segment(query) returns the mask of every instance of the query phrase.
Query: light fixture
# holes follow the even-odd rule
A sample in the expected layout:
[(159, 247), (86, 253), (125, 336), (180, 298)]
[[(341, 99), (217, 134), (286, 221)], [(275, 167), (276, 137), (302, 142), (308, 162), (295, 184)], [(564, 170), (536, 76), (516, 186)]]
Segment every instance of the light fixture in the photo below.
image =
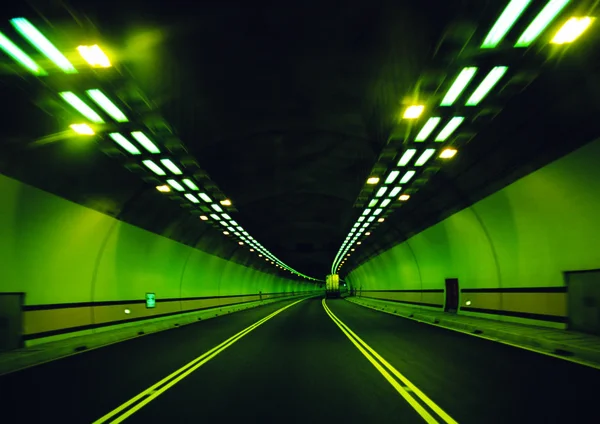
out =
[(207, 194), (203, 193), (199, 193), (198, 196), (203, 200), (208, 203), (211, 203), (212, 201), (212, 200)]
[(491, 29), (484, 40), (481, 46), (482, 49), (495, 48), (499, 44), (531, 2), (531, 0), (511, 0)]
[(563, 44), (570, 43), (576, 40), (593, 22), (594, 18), (590, 17), (571, 17), (557, 32), (551, 41), (551, 43), (556, 44)]
[[(137, 155), (141, 154), (141, 153), (137, 147), (135, 146), (129, 141), (119, 133), (110, 133), (109, 136), (116, 143), (125, 150), (129, 153), (133, 155)], [(164, 173), (162, 174), (158, 174), (160, 175), (164, 175)]]
[(193, 203), (199, 203), (199, 201), (196, 197), (189, 193), (187, 193), (186, 192), (185, 197)]
[(219, 221), (220, 224), (226, 227), (228, 226), (228, 223), (224, 221), (220, 220), (222, 221)]
[(396, 187), (389, 193), (389, 197), (396, 197), (399, 192), (400, 192), (402, 188), (400, 187)]
[[(365, 226), (374, 221), (376, 217), (374, 216), (372, 216), (368, 218), (368, 222), (365, 225)], [(362, 231), (362, 228), (361, 229)]]
[(76, 110), (81, 114), (92, 122), (99, 124), (104, 123), (104, 120), (92, 109), (85, 103), (76, 95), (69, 91), (65, 92), (60, 92), (59, 95)]
[(243, 245), (245, 244), (241, 241), (239, 241), (238, 243), (239, 245)]
[(535, 40), (563, 9), (568, 4), (570, 0), (551, 0), (546, 5), (526, 29), (516, 42), (514, 47), (529, 47)]
[(46, 71), (45, 71), (25, 53), (11, 41), (0, 31), (0, 48), (8, 55), (21, 65), (33, 73), (33, 74), (38, 76), (47, 75)]
[(412, 170), (410, 170), (406, 172), (400, 181), (401, 184), (405, 184), (410, 181), (411, 178), (415, 175), (416, 171)]
[[(360, 222), (364, 221), (365, 219), (365, 217), (364, 216), (360, 216), (357, 221)], [(351, 230), (351, 234), (353, 231), (354, 230)]]
[(378, 216), (376, 215), (380, 215), (383, 210), (384, 209), (379, 208), (377, 209), (373, 212), (373, 215)]
[(355, 243), (358, 245), (361, 245), (363, 243), (359, 241), (360, 242)]
[(407, 149), (403, 154), (399, 161), (397, 165), (400, 166), (406, 166), (410, 161), (416, 152), (416, 149)]
[(361, 215), (368, 215), (371, 211), (371, 209), (367, 208), (363, 211), (363, 214)]
[(376, 197), (378, 198), (383, 196), (386, 192), (387, 191), (387, 187), (381, 187), (377, 192), (375, 196)]
[(385, 221), (385, 219), (384, 218), (380, 218), (376, 221), (380, 223)]
[(449, 89), (447, 93), (440, 104), (440, 106), (450, 106), (454, 103), (464, 90), (470, 82), (475, 75), (477, 71), (477, 67), (464, 67)]
[(156, 189), (160, 192), (166, 193), (171, 191), (170, 187), (167, 185), (159, 185), (161, 186), (156, 186)]
[(354, 247), (353, 249), (352, 247), (351, 251), (355, 251)]
[(220, 221), (222, 219), (216, 214), (210, 214), (211, 218), (212, 218), (216, 221)]
[(403, 116), (404, 119), (415, 119), (420, 117), (424, 110), (424, 105), (412, 105), (407, 108), (404, 113)]
[(391, 199), (386, 199), (384, 200), (383, 200), (380, 206), (383, 208), (387, 206), (391, 201)]
[(229, 235), (230, 233), (227, 231), (223, 231), (224, 236), (225, 235)]
[(464, 117), (453, 117), (446, 125), (438, 135), (435, 139), (435, 142), (443, 142), (447, 140), (458, 127), (464, 120)]
[(219, 205), (215, 204), (211, 204), (211, 207), (217, 212), (223, 212), (223, 210)]
[(255, 250), (251, 248), (250, 251), (250, 252), (254, 252)]
[(432, 157), (436, 150), (434, 149), (425, 149), (425, 150), (415, 162), (415, 166), (422, 166)]
[(389, 184), (393, 183), (395, 179), (396, 179), (400, 172), (396, 170), (392, 171), (391, 171), (385, 181), (385, 184)]
[(221, 205), (226, 206), (231, 206), (232, 204), (232, 203), (229, 199), (225, 199), (220, 201)]
[(131, 134), (136, 141), (141, 145), (150, 153), (160, 153), (160, 151), (156, 145), (142, 132), (140, 131), (135, 131), (131, 133)]
[(509, 68), (505, 66), (497, 66), (492, 69), (469, 98), (465, 104), (468, 106), (476, 106), (489, 92), (498, 82), (506, 72)]
[(175, 180), (174, 179), (171, 179), (167, 180), (167, 183), (176, 190), (182, 192), (180, 191), (185, 191), (184, 187)]
[(169, 159), (161, 159), (161, 163), (170, 171), (174, 174), (177, 175), (181, 175), (182, 173), (182, 171)]
[(182, 180), (185, 185), (192, 190), (197, 191), (198, 189), (197, 185), (191, 180), (189, 179), (184, 179)]
[(94, 67), (101, 67), (106, 68), (111, 66), (110, 60), (98, 45), (93, 45), (91, 46), (78, 46), (77, 50), (83, 59), (90, 65)]
[(379, 183), (380, 179), (377, 177), (369, 177), (367, 180), (367, 184), (371, 185), (375, 185), (375, 184)]
[(372, 234), (370, 232), (366, 232), (365, 235), (365, 236), (369, 236)]
[(11, 23), (20, 34), (41, 53), (47, 57), (65, 73), (77, 73), (77, 71), (69, 61), (44, 35), (25, 18), (15, 18), (10, 20)]
[(377, 204), (378, 200), (376, 199), (372, 199), (368, 205), (369, 208), (371, 208), (375, 206)]
[(222, 214), (223, 219), (230, 220), (231, 220), (231, 217), (227, 214)]
[(417, 135), (415, 139), (415, 142), (422, 142), (426, 140), (439, 123), (441, 119), (440, 117), (431, 117), (425, 124)]
[(448, 159), (453, 157), (456, 155), (457, 151), (458, 150), (451, 148), (449, 148), (442, 151), (439, 157), (444, 159)]
[(90, 90), (86, 90), (86, 93), (110, 116), (116, 121), (120, 123), (128, 122), (128, 119), (123, 113), (104, 93), (97, 89), (92, 89)]
[[(201, 220), (206, 221), (210, 218), (206, 217), (208, 216), (202, 215), (200, 217)], [(224, 234), (227, 233), (226, 235), (229, 234), (227, 231), (224, 231)]]
[(157, 165), (151, 160), (144, 160), (142, 163), (149, 169), (157, 175), (162, 176), (166, 175), (165, 171)]
[(402, 194), (399, 198), (400, 201), (405, 201), (409, 199), (410, 197), (410, 195), (406, 194)]
[(94, 131), (89, 125), (85, 124), (74, 124), (70, 125), (70, 127), (75, 132), (80, 135), (94, 135), (95, 133)]

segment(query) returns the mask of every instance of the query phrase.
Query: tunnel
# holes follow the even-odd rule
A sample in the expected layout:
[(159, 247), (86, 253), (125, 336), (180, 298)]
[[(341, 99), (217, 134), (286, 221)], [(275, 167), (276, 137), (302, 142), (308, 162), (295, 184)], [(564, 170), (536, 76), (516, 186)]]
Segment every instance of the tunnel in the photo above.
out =
[(231, 423), (564, 423), (597, 421), (597, 386), (600, 376), (600, 61), (600, 6), (593, 0), (498, 0), (329, 2), (325, 1), (62, 1), (34, 0), (4, 5), (0, 14), (0, 91), (3, 102), (0, 145), (0, 423)]

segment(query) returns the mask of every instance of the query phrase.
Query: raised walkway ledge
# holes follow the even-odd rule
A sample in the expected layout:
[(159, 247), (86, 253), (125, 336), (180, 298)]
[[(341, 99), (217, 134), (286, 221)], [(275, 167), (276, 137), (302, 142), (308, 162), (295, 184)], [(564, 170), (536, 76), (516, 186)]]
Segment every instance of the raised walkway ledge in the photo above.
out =
[(361, 306), (398, 316), (483, 338), (523, 348), (600, 369), (600, 337), (578, 332), (488, 319), (465, 316), (457, 314), (419, 309), (391, 301), (373, 299), (352, 296), (345, 299)]

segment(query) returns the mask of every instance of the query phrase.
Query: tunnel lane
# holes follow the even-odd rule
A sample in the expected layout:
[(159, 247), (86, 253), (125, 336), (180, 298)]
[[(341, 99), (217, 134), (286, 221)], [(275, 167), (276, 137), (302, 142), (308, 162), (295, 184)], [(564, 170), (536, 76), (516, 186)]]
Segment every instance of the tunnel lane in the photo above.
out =
[[(23, 422), (94, 422), (230, 337), (286, 306), (290, 306), (259, 326), (127, 417), (121, 411), (104, 422), (161, 422), (363, 422), (440, 422), (479, 423), (586, 422), (585, 417), (595, 413), (595, 398), (592, 383), (598, 380), (600, 371), (547, 356), (367, 309), (340, 299), (327, 299), (325, 310), (321, 298), (312, 298), (291, 306), (292, 302), (282, 302), (131, 340), (13, 373), (0, 378), (2, 402), (14, 409)], [(360, 339), (359, 344), (381, 365), (383, 357), (389, 365), (382, 366), (399, 384), (409, 397), (403, 396), (349, 338)], [(408, 398), (414, 399), (432, 418), (422, 414)], [(392, 368), (405, 379), (397, 379)], [(431, 402), (423, 401), (419, 391)]]

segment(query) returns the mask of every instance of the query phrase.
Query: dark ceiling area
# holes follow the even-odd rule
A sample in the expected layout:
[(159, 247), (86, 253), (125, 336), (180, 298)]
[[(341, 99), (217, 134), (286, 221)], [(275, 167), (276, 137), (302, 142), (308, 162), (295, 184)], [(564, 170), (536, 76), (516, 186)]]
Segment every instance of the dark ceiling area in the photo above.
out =
[[(402, 120), (402, 113), (410, 104), (424, 104), (426, 112), (468, 116), (449, 144), (460, 151), (454, 159), (420, 169), (408, 192), (411, 200), (392, 204), (381, 216), (386, 220), (368, 227), (371, 233), (341, 267), (341, 277), (368, 259), (597, 137), (600, 111), (600, 53), (597, 28), (591, 27), (585, 37), (559, 50), (541, 41), (525, 49), (514, 49), (510, 41), (491, 51), (478, 46), (509, 1), (400, 1), (343, 3), (309, 1), (297, 2), (169, 2), (147, 1), (66, 3), (55, 1), (40, 1), (3, 10), (0, 31), (9, 34), (11, 17), (26, 16), (62, 49), (84, 43), (102, 43), (114, 56), (114, 69), (70, 77), (57, 75), (36, 78), (17, 71), (9, 56), (0, 56), (0, 91), (6, 100), (0, 150), (0, 172), (150, 231), (263, 271), (290, 275), (242, 245), (217, 222), (203, 222), (197, 217), (211, 208), (197, 210), (183, 198), (158, 192), (154, 187), (165, 182), (144, 173), (99, 133), (94, 141), (80, 137), (63, 137), (73, 114), (57, 107), (56, 90), (90, 88), (90, 80), (114, 94), (122, 106), (180, 159), (187, 175), (193, 175), (215, 199), (232, 199), (231, 217), (283, 263), (299, 272), (322, 280), (330, 271), (339, 249), (376, 189), (365, 184), (369, 175), (386, 176), (426, 119)], [(499, 65), (510, 68), (497, 93), (472, 110), (457, 105), (441, 111), (436, 104), (462, 68), (474, 65), (484, 69)], [(561, 16), (592, 14), (594, 2), (571, 1)], [(546, 2), (536, 2), (523, 18), (531, 20)], [(526, 22), (515, 26), (516, 33), (526, 27)]]

